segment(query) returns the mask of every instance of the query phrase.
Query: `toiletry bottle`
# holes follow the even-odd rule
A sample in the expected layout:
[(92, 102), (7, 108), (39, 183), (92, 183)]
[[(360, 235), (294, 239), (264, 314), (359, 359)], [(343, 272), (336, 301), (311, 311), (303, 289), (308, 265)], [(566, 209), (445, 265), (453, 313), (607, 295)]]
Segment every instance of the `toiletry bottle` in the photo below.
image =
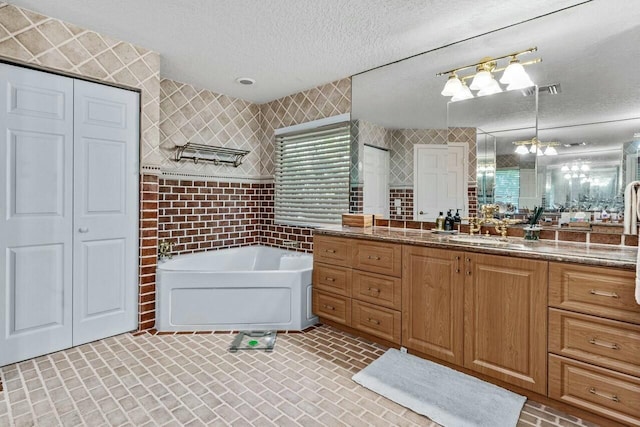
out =
[(447, 231), (452, 231), (454, 228), (454, 222), (453, 217), (450, 210), (447, 211), (447, 216), (445, 217), (444, 224), (444, 230)]
[(454, 222), (454, 229), (460, 231), (461, 222), (461, 218), (459, 212), (460, 209), (456, 209), (456, 212), (453, 218)]
[(453, 218), (455, 223), (461, 223), (461, 218), (459, 212), (460, 209), (456, 209), (456, 212)]
[(444, 230), (444, 221), (445, 219), (443, 215), (443, 212), (439, 212), (439, 216), (436, 219), (436, 230)]

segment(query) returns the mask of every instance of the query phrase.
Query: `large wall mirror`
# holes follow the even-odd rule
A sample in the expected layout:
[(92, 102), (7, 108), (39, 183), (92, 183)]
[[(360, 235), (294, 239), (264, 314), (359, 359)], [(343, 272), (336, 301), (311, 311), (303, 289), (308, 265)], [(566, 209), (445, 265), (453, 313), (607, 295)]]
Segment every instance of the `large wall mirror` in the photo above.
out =
[[(367, 188), (363, 146), (377, 147), (388, 153), (388, 171), (389, 217), (399, 219), (431, 220), (432, 215), (419, 216), (416, 180), (424, 172), (416, 169), (415, 146), (462, 143), (468, 147), (466, 170), (462, 198), (451, 202), (447, 208), (458, 209), (461, 200), (465, 211), (475, 212), (474, 203), (497, 203), (507, 212), (521, 212), (543, 204), (550, 213), (572, 210), (617, 212), (622, 209), (624, 186), (638, 177), (638, 147), (640, 139), (640, 8), (622, 0), (595, 0), (586, 3), (354, 76), (352, 117), (359, 137), (354, 144), (354, 169), (359, 169), (354, 182)], [(449, 99), (440, 95), (447, 76), (437, 77), (436, 73), (479, 61), (485, 57), (497, 57), (534, 46), (539, 50), (521, 59), (541, 57), (542, 62), (525, 67), (539, 91), (517, 90), (448, 104)], [(515, 142), (534, 139), (543, 143), (552, 143), (558, 155), (515, 154)]]

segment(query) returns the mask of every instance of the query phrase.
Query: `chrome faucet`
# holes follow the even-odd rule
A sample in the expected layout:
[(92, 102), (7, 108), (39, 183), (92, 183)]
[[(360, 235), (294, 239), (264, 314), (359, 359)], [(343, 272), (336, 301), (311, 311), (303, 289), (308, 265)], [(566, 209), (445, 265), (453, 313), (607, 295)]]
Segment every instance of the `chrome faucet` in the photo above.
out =
[(164, 261), (172, 258), (172, 255), (173, 243), (169, 241), (162, 240), (159, 244), (158, 247), (158, 251), (159, 259), (160, 261)]

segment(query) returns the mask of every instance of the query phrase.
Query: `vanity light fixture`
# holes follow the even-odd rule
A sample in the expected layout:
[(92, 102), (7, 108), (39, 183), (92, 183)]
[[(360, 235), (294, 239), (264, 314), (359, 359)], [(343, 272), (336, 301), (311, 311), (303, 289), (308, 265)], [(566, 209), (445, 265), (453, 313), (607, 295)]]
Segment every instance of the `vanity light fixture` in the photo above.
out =
[[(441, 93), (444, 96), (451, 96), (451, 102), (472, 98), (474, 96), (471, 90), (477, 90), (477, 96), (485, 96), (504, 91), (500, 83), (507, 85), (506, 90), (515, 90), (533, 86), (533, 82), (525, 70), (523, 66), (542, 62), (539, 58), (520, 63), (519, 56), (537, 51), (537, 47), (524, 50), (493, 58), (486, 57), (476, 63), (437, 73), (436, 76), (449, 75), (448, 79)], [(458, 72), (474, 68), (476, 73), (460, 77)], [(499, 62), (510, 57), (509, 64), (500, 68)], [(498, 83), (493, 74), (504, 71)], [(465, 80), (473, 79), (470, 86), (466, 87)]]
[(566, 163), (561, 167), (561, 171), (564, 172), (569, 172), (569, 167)]
[(559, 154), (555, 148), (561, 144), (557, 142), (542, 142), (537, 139), (537, 137), (535, 137), (530, 140), (514, 141), (513, 144), (516, 145), (515, 154), (535, 154), (538, 156), (545, 156), (543, 155), (551, 156)]

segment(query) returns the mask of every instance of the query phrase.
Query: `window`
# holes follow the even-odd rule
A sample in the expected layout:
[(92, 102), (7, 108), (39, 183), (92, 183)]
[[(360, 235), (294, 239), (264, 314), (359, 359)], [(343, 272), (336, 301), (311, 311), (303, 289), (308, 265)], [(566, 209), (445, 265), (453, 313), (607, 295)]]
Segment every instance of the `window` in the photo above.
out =
[(506, 205), (511, 204), (517, 211), (519, 203), (520, 183), (520, 170), (516, 168), (517, 169), (504, 169), (496, 170), (495, 175), (495, 202)]
[(276, 134), (275, 206), (275, 222), (296, 225), (316, 225), (337, 224), (341, 222), (341, 214), (347, 212), (349, 208), (350, 137), (350, 128), (348, 121), (310, 129)]

